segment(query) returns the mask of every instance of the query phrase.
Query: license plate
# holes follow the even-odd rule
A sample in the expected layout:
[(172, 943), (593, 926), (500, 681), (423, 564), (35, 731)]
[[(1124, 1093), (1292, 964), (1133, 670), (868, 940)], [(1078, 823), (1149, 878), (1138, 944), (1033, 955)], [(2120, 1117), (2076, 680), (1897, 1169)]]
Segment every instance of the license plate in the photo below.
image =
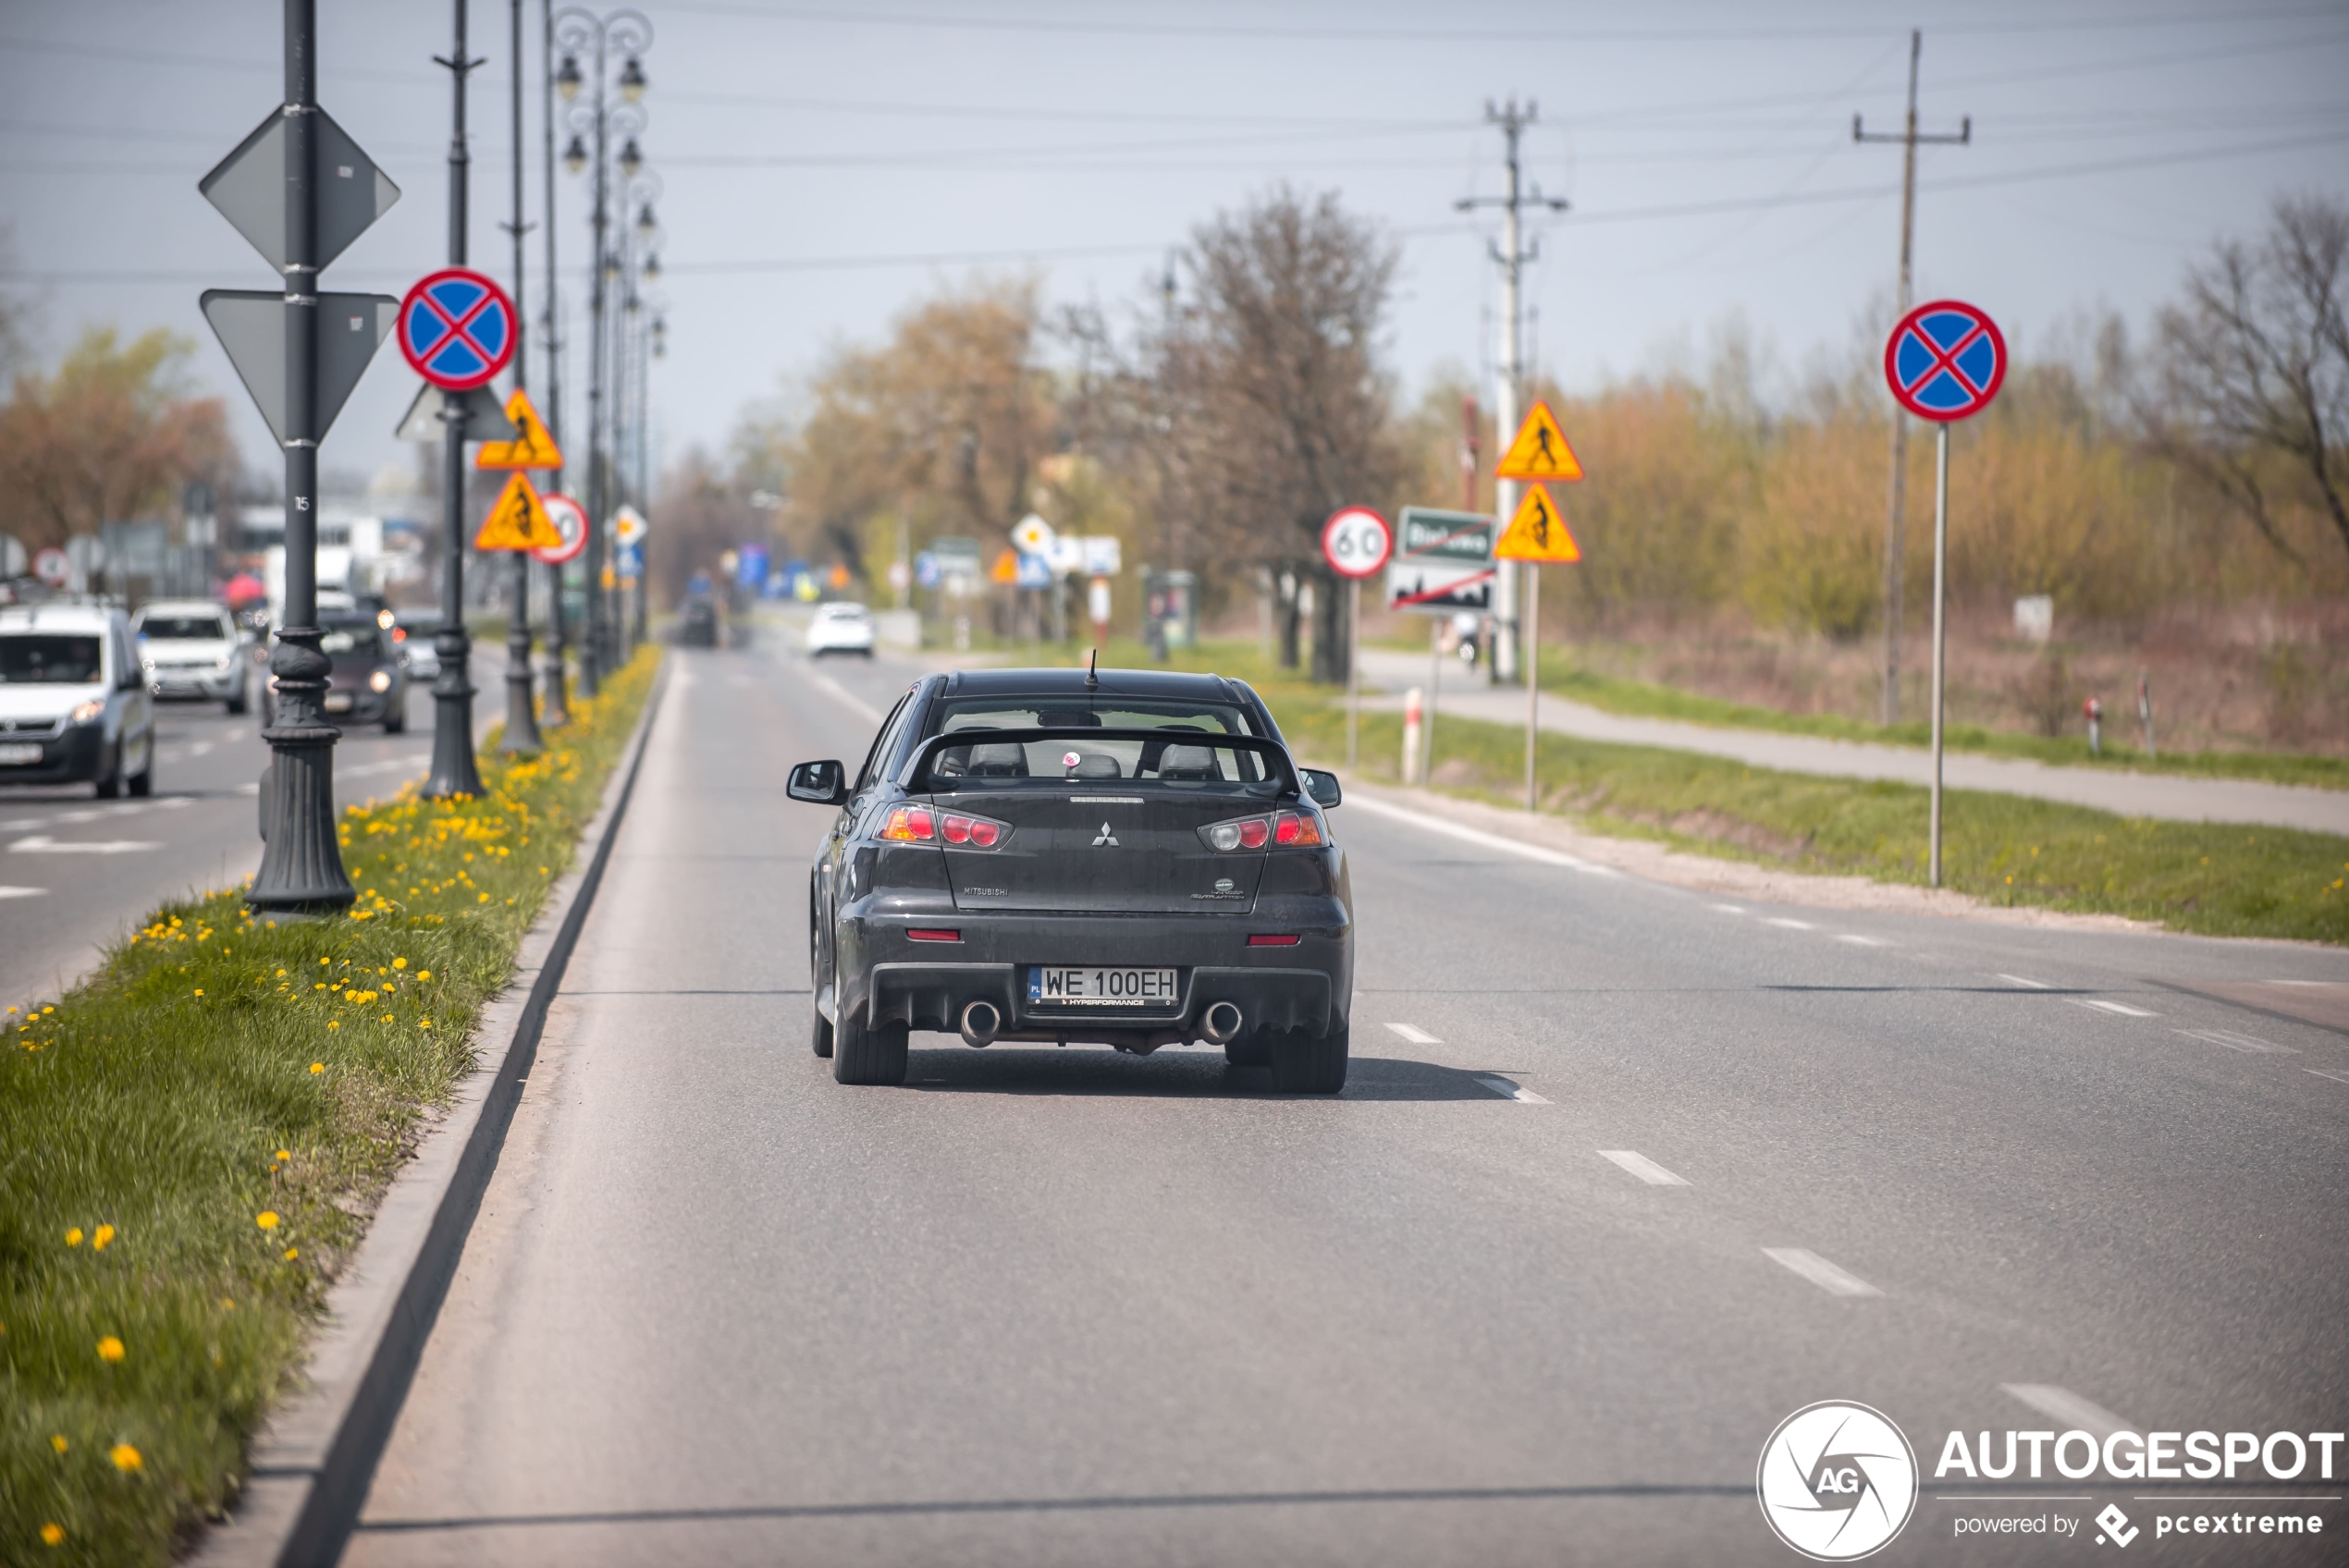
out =
[(1030, 1006), (1074, 1006), (1090, 1009), (1113, 1008), (1172, 1011), (1178, 1003), (1177, 972), (1172, 968), (1069, 967), (1033, 967), (1029, 969), (1027, 997)]
[(36, 764), (42, 759), (43, 748), (39, 743), (0, 743), (0, 766), (20, 766)]
[(353, 705), (353, 697), (347, 693), (330, 693), (325, 699), (323, 706), (325, 712), (335, 713), (342, 713), (350, 711)]

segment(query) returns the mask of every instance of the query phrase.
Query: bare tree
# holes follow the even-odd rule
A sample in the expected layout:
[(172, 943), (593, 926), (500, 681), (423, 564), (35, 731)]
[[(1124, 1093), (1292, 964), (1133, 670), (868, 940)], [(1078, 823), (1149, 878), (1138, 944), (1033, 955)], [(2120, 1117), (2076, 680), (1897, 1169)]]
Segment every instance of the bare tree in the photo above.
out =
[(2300, 560), (2283, 530), (2283, 512), (2296, 493), (2313, 497), (2349, 547), (2349, 325), (2344, 325), (2343, 271), (2349, 261), (2349, 205), (2325, 196), (2278, 200), (2268, 233), (2255, 243), (2221, 241), (2208, 262), (2189, 269), (2184, 302), (2163, 311), (2159, 323), (2161, 404), (2147, 421), (2166, 456), (2226, 496), (2281, 553)]
[[(1195, 288), (1195, 303), (1168, 324), (1159, 361), (1166, 438), (1176, 453), (1169, 476), (1209, 545), (1229, 559), (1254, 560), (1317, 583), (1313, 676), (1325, 682), (1343, 680), (1348, 651), (1339, 583), (1319, 556), (1320, 531), (1330, 513), (1351, 502), (1384, 502), (1402, 468), (1393, 439), (1390, 388), (1377, 357), (1397, 252), (1367, 222), (1346, 214), (1334, 193), (1309, 199), (1282, 187), (1238, 213), (1223, 214), (1199, 228), (1182, 260)], [(1295, 662), (1294, 618), (1284, 639), (1285, 662)]]

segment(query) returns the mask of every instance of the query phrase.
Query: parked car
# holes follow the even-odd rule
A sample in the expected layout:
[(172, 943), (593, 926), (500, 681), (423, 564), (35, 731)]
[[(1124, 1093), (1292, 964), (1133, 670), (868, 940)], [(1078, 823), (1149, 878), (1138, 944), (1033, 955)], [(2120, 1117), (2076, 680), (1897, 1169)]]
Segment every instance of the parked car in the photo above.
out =
[(806, 649), (812, 659), (831, 653), (856, 653), (869, 659), (874, 654), (877, 631), (870, 613), (865, 605), (849, 602), (830, 602), (818, 606), (806, 635)]
[(1268, 1067), (1280, 1092), (1336, 1094), (1347, 1078), (1355, 922), (1348, 870), (1325, 813), (1343, 799), (1335, 776), (1297, 766), (1260, 697), (1243, 683), (1211, 675), (1123, 670), (1028, 669), (929, 675), (899, 699), (855, 776), (832, 758), (793, 766), (785, 785), (790, 799), (837, 809), (815, 858), (810, 885), (813, 1048), (843, 1084), (896, 1084), (906, 1080), (910, 1030), (958, 1033), (966, 1045), (1103, 1043), (1134, 1056), (1199, 1038), (1221, 1046), (1234, 1068)]
[(131, 628), (151, 695), (161, 698), (219, 701), (232, 716), (246, 712), (252, 672), (244, 639), (228, 609), (204, 600), (153, 600), (132, 616)]
[(688, 599), (683, 607), (677, 632), (677, 641), (681, 645), (715, 648), (718, 642), (718, 618), (715, 605), (707, 597), (696, 596)]
[(38, 784), (93, 782), (99, 798), (152, 791), (154, 748), (152, 699), (127, 619), (119, 609), (79, 605), (45, 605), (0, 609), (0, 783)]

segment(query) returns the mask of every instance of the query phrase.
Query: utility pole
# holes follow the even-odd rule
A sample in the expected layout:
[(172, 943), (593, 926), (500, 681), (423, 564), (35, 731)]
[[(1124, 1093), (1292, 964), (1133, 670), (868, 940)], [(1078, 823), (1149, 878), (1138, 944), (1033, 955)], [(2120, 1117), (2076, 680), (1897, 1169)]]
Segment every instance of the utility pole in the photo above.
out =
[[(1899, 721), (1900, 646), (1902, 617), (1906, 430), (1907, 417), (1896, 404), (1892, 413), (1889, 496), (1884, 581), (1886, 636), (1881, 720), (1887, 727)], [(1912, 251), (1917, 147), (1920, 143), (1969, 144), (1971, 116), (1962, 118), (1960, 133), (1927, 135), (1919, 132), (1917, 102), (1922, 30), (1912, 30), (1905, 126), (1900, 134), (1864, 132), (1862, 115), (1853, 115), (1852, 132), (1854, 142), (1898, 142), (1903, 146), (1903, 196), (1899, 275), (1894, 321), (1904, 318), (1912, 305)]]
[[(559, 450), (564, 440), (560, 398), (562, 338), (556, 263), (556, 233), (553, 0), (542, 0), (542, 49), (541, 76), (543, 121), (544, 230), (547, 266), (546, 304), (543, 325), (547, 374), (547, 424)], [(542, 726), (558, 728), (568, 724), (564, 581), (566, 565), (547, 566), (549, 596), (547, 634), (544, 642)], [(567, 476), (559, 469), (555, 487), (562, 489)]]
[[(435, 639), (440, 671), (435, 684), (435, 735), (431, 769), (422, 793), (433, 799), (482, 793), (472, 734), (472, 700), (475, 691), (469, 680), (470, 639), (463, 622), (463, 591), (467, 414), (464, 397), (444, 396), (445, 447), (443, 518), (445, 538), (441, 626)], [(467, 261), (469, 153), (466, 140), (466, 78), (480, 62), (466, 54), (466, 0), (454, 0), (454, 45), (451, 56), (435, 60), (452, 71), (452, 139), (449, 152), (449, 265), (464, 266)]]
[[(507, 754), (530, 754), (543, 749), (535, 714), (529, 619), (531, 551), (513, 550), (512, 596), (508, 642), (507, 715), (499, 749)], [(510, 0), (511, 67), (511, 216), (507, 227), (513, 242), (514, 349), (513, 362), (515, 391), (524, 391), (526, 384), (524, 239), (529, 226), (523, 221), (523, 13), (524, 0)]]
[[(1568, 206), (1565, 200), (1543, 198), (1537, 189), (1527, 190), (1521, 174), (1519, 149), (1522, 131), (1537, 118), (1538, 105), (1530, 100), (1521, 106), (1512, 96), (1504, 106), (1486, 101), (1485, 120), (1501, 128), (1505, 139), (1506, 194), (1498, 198), (1467, 198), (1455, 202), (1457, 211), (1494, 205), (1504, 210), (1504, 232), (1501, 246), (1488, 249), (1502, 273), (1502, 341), (1495, 392), (1496, 427), (1505, 440), (1518, 423), (1523, 374), (1520, 338), (1521, 273), (1524, 263), (1538, 258), (1538, 239), (1531, 249), (1521, 243), (1520, 211), (1527, 207), (1562, 212)], [(1497, 562), (1494, 599), (1494, 642), (1491, 678), (1494, 683), (1514, 683), (1518, 678), (1519, 633), (1519, 575), (1515, 562)], [(1512, 515), (1519, 499), (1519, 484), (1507, 480), (1496, 484), (1496, 514), (1504, 520)]]

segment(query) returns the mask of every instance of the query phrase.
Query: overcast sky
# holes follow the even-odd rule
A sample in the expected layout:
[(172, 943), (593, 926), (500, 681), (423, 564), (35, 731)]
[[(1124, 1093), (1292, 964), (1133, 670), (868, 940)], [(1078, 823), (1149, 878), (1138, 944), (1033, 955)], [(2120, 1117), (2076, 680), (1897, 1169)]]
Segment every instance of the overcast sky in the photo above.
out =
[[(1194, 223), (1278, 181), (1336, 190), (1402, 244), (1391, 357), (1409, 390), (1447, 363), (1490, 374), (1497, 288), (1484, 249), (1498, 223), (1453, 202), (1500, 189), (1501, 137), (1482, 122), (1487, 99), (1538, 99), (1527, 172), (1573, 210), (1545, 223), (1530, 288), (1540, 367), (1577, 388), (1636, 371), (1740, 311), (1786, 366), (1851, 344), (1869, 300), (1888, 298), (1899, 242), (1899, 148), (1851, 143), (1851, 114), (1898, 129), (1912, 24), (1924, 27), (1923, 129), (1949, 132), (1971, 114), (1973, 144), (1924, 152), (1916, 246), (1920, 298), (1955, 294), (1986, 306), (2026, 350), (2082, 307), (2111, 306), (2141, 324), (2214, 237), (2255, 231), (2277, 191), (2349, 192), (2349, 3), (1843, 5), (1265, 4), (913, 0), (652, 0), (645, 154), (660, 178), (670, 350), (654, 383), (667, 442), (721, 442), (745, 403), (772, 397), (837, 341), (875, 339), (907, 303), (980, 265), (1044, 267), (1055, 299), (1135, 300)], [(39, 306), (41, 349), (53, 355), (86, 323), (170, 326), (198, 342), (194, 375), (229, 397), (238, 436), (254, 465), (276, 466), (267, 435), (195, 308), (202, 287), (270, 288), (267, 267), (198, 194), (195, 182), (277, 103), (281, 8), (264, 0), (10, 0), (0, 18), (0, 211), (11, 231), (10, 281)], [(404, 199), (326, 273), (327, 288), (397, 292), (446, 259), (449, 116), (449, 3), (319, 0), (322, 103), (404, 190)], [(509, 5), (473, 0), (473, 262), (509, 275)], [(390, 433), (416, 382), (387, 345), (325, 445), (328, 470), (364, 472), (404, 459)], [(584, 301), (584, 188), (560, 171), (558, 239), (571, 303)], [(528, 218), (538, 220), (538, 0), (528, 0)], [(529, 312), (541, 309), (543, 235), (532, 234)]]

